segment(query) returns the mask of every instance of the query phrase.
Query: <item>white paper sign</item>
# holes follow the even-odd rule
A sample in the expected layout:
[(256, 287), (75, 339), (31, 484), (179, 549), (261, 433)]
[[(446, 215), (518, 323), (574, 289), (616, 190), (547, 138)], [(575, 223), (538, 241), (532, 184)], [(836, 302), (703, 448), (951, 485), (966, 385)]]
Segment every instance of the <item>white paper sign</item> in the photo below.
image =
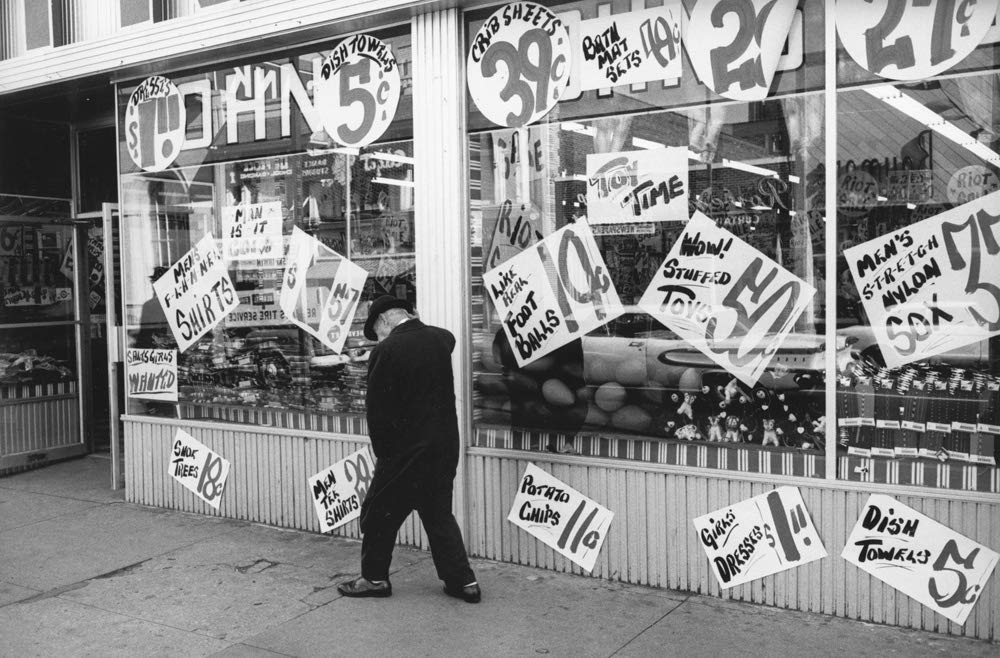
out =
[(915, 80), (927, 78), (944, 72), (968, 56), (984, 40), (998, 8), (998, 0), (978, 0), (971, 2), (956, 0), (937, 0), (933, 2), (898, 2), (894, 0), (836, 0), (837, 31), (841, 41), (852, 58), (865, 70), (885, 78), (896, 80)]
[(162, 308), (181, 353), (224, 319), (227, 314), (238, 306), (239, 301), (220, 252), (213, 237), (207, 234), (152, 285)]
[(529, 2), (514, 2), (503, 7), (490, 16), (471, 40), (467, 64), (467, 80), (470, 93), (478, 109), (487, 119), (500, 126), (519, 127), (532, 123), (549, 112), (563, 95), (569, 79), (571, 51), (569, 36), (564, 22), (548, 9), (538, 4)]
[(660, 7), (582, 21), (580, 25), (580, 38), (575, 47), (574, 59), (580, 62), (581, 90), (588, 90), (681, 77), (681, 19), (683, 11), (680, 1), (675, 0)]
[(859, 568), (958, 624), (964, 624), (991, 575), (1000, 557), (995, 551), (964, 536), (888, 496), (873, 493), (869, 498), (856, 525), (847, 540), (842, 557)]
[(280, 202), (261, 203), (222, 207), (223, 233), (223, 245), (225, 257), (230, 260), (252, 260), (281, 258), (283, 249), (282, 234), (282, 215)]
[(845, 250), (846, 259), (887, 366), (895, 368), (911, 362), (931, 357), (1000, 334), (1000, 192), (996, 192), (917, 223)]
[(555, 232), (534, 246), (509, 259), (483, 275), (485, 285), (498, 314), (519, 366), (528, 364), (621, 315), (624, 310), (588, 224), (583, 220)]
[(508, 520), (580, 566), (588, 572), (592, 571), (614, 515), (611, 511), (532, 464), (528, 464), (519, 484)]
[(948, 184), (947, 195), (949, 202), (956, 205), (961, 205), (1000, 190), (1000, 180), (992, 171), (981, 165), (969, 165), (955, 172), (951, 177)]
[(292, 234), (286, 259), (286, 266), (279, 298), (280, 307), (290, 321), (319, 340), (333, 351), (340, 353), (348, 335), (368, 273), (365, 269), (347, 259), (296, 227)]
[(588, 154), (586, 163), (587, 177), (587, 217), (591, 225), (631, 222), (667, 221), (686, 221), (688, 217), (688, 182), (687, 149), (679, 147), (598, 154)]
[(694, 69), (702, 83), (723, 97), (744, 101), (763, 100), (767, 95), (777, 69), (783, 47), (788, 37), (798, 0), (698, 0), (691, 12), (684, 35), (687, 51)]
[(802, 312), (812, 300), (816, 289), (750, 245), (716, 224), (701, 212), (696, 212), (674, 244), (639, 302), (641, 308), (677, 333), (680, 337), (749, 386), (755, 385)]
[(693, 522), (701, 544), (709, 560), (712, 572), (723, 590), (826, 557), (827, 553), (797, 488), (785, 486), (696, 518)]
[(182, 95), (173, 82), (163, 76), (152, 76), (142, 81), (133, 91), (126, 106), (124, 127), (127, 150), (131, 159), (141, 169), (152, 172), (162, 171), (171, 165), (179, 154), (184, 143), (187, 123), (185, 105)]
[(230, 462), (208, 448), (182, 429), (178, 429), (172, 446), (168, 472), (178, 482), (214, 508), (218, 510), (230, 467)]
[(128, 397), (135, 398), (176, 402), (178, 398), (177, 383), (177, 360), (178, 352), (173, 350), (147, 349), (127, 348), (125, 362)]
[(347, 523), (360, 516), (360, 510), (374, 472), (374, 461), (367, 447), (350, 455), (317, 474), (310, 477), (308, 483), (322, 532), (329, 532)]

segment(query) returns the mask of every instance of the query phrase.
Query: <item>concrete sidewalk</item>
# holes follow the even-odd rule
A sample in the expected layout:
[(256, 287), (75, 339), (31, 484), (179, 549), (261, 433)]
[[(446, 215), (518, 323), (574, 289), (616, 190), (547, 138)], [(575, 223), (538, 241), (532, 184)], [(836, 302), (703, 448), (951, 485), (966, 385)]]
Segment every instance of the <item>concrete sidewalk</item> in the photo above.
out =
[(427, 553), (397, 548), (392, 575), (394, 594), (390, 599), (344, 599), (334, 585), (357, 572), (361, 547), (358, 542), (124, 503), (122, 493), (109, 490), (109, 460), (89, 457), (0, 479), (0, 655), (13, 657), (62, 655), (129, 656), (469, 656), (718, 656), (722, 655), (997, 656), (996, 644), (628, 585), (481, 560), (473, 562), (484, 591), (482, 604), (472, 605), (444, 596)]

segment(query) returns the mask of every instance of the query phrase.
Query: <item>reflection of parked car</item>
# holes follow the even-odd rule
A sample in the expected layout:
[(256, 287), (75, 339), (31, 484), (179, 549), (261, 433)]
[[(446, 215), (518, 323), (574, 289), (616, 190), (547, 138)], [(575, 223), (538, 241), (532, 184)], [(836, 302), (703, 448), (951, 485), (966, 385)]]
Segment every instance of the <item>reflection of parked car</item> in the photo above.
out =
[[(855, 360), (863, 358), (883, 366), (885, 361), (873, 330), (869, 325), (856, 325), (837, 329), (838, 339), (843, 339), (846, 346), (850, 348), (851, 355)], [(932, 362), (941, 362), (959, 364), (974, 365), (988, 363), (990, 356), (989, 339), (973, 342), (964, 346), (942, 353), (928, 360)]]

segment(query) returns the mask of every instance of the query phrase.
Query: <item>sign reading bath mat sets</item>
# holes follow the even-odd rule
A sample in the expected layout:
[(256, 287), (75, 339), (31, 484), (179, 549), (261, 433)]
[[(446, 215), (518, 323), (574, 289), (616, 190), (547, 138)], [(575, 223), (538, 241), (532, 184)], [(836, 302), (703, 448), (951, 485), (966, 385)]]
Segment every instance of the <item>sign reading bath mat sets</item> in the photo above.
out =
[(779, 487), (771, 492), (748, 499), (693, 520), (701, 544), (710, 562), (711, 568), (723, 590), (826, 557), (827, 553), (812, 522), (798, 489), (794, 487)]
[(224, 319), (227, 314), (239, 306), (239, 300), (221, 254), (211, 234), (206, 235), (152, 285), (159, 300), (180, 351), (184, 351)]
[(467, 79), (469, 91), (477, 108), (487, 119), (500, 126), (520, 127), (536, 121), (550, 111), (562, 96), (569, 81), (571, 49), (567, 30), (563, 22), (547, 8), (531, 2), (515, 2), (502, 7), (487, 19), (472, 40), (467, 62)]
[(846, 259), (887, 366), (891, 368), (934, 356), (1000, 334), (1000, 191), (844, 251)]
[(592, 571), (614, 515), (611, 511), (530, 463), (521, 478), (508, 520), (580, 566), (588, 572)]
[(179, 154), (184, 143), (186, 127), (186, 113), (184, 101), (178, 88), (167, 78), (160, 76), (151, 76), (140, 83), (131, 94), (126, 109), (124, 126), (127, 150), (131, 159), (141, 169), (152, 172), (162, 171), (171, 165)]
[(996, 552), (962, 535), (888, 496), (873, 493), (868, 500), (856, 525), (847, 540), (842, 557), (859, 568), (958, 624), (964, 624), (986, 585), (1000, 557)]
[(621, 315), (624, 310), (588, 224), (583, 220), (552, 233), (545, 239), (484, 274), (484, 281), (517, 362), (522, 367)]
[(222, 212), (223, 230), (223, 245), (225, 257), (230, 260), (256, 260), (264, 258), (274, 259), (282, 257), (283, 244), (282, 239), (282, 211), (280, 202), (268, 202), (224, 207)]
[(574, 55), (579, 65), (582, 91), (614, 86), (681, 78), (681, 18), (683, 10), (680, 1), (668, 2), (661, 7), (582, 21), (580, 27), (581, 36)]
[(367, 276), (367, 271), (324, 245), (318, 240), (296, 227), (290, 240), (282, 286), (279, 297), (280, 307), (290, 321), (320, 341), (335, 352), (340, 353), (347, 338)]
[(811, 301), (816, 289), (728, 231), (718, 226), (704, 214), (696, 212), (674, 244), (639, 302), (641, 308), (671, 329), (694, 347), (749, 386), (755, 385), (800, 315)]
[(208, 448), (182, 429), (178, 429), (172, 446), (168, 470), (169, 474), (182, 485), (214, 508), (218, 509), (230, 468), (230, 462)]
[(177, 350), (144, 349), (128, 348), (125, 359), (128, 396), (132, 398), (176, 402), (178, 398), (177, 381)]
[(678, 147), (587, 155), (587, 216), (590, 224), (660, 221), (686, 221), (688, 217), (688, 186), (687, 149)]
[(329, 532), (347, 523), (360, 516), (360, 510), (374, 472), (374, 462), (367, 447), (337, 462), (323, 471), (309, 478), (308, 483), (322, 532)]

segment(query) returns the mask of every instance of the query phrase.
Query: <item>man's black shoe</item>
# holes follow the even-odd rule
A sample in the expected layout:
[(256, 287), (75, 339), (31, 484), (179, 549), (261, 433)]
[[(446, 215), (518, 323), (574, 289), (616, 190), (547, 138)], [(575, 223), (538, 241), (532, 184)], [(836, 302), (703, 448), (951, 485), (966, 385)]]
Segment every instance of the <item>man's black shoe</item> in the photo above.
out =
[(337, 589), (343, 596), (360, 598), (361, 597), (389, 597), (392, 593), (391, 583), (384, 581), (374, 583), (362, 577), (358, 577), (357, 579), (338, 584)]
[(454, 587), (446, 585), (443, 591), (448, 595), (456, 598), (460, 598), (469, 603), (478, 603), (481, 599), (481, 590), (477, 583), (473, 583), (462, 587)]

